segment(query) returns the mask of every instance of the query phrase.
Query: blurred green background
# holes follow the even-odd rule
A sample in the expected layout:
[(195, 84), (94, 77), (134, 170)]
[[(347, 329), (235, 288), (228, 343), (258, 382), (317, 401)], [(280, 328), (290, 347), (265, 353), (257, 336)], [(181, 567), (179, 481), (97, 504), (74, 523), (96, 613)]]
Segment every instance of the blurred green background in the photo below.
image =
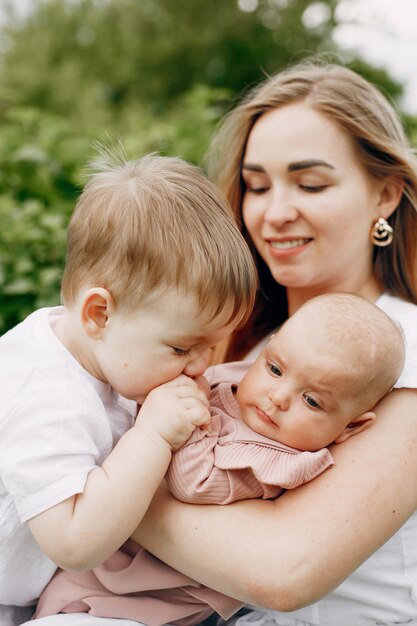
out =
[[(337, 0), (257, 0), (182, 0), (34, 0), (31, 11), (23, 17), (17, 15), (12, 1), (1, 0), (2, 9), (9, 16), (0, 29), (0, 333), (4, 332), (37, 307), (59, 303), (60, 278), (65, 258), (65, 228), (83, 182), (83, 171), (94, 153), (94, 141), (122, 140), (129, 156), (136, 157), (150, 151), (177, 155), (200, 165), (218, 120), (245, 91), (264, 76), (318, 51), (336, 62), (344, 60), (331, 38), (336, 22)], [(351, 57), (348, 64), (382, 88), (384, 92), (398, 102), (403, 88), (383, 71)], [(417, 144), (417, 118), (402, 114), (412, 141)], [(321, 5), (322, 19), (313, 25), (305, 18), (312, 5)]]

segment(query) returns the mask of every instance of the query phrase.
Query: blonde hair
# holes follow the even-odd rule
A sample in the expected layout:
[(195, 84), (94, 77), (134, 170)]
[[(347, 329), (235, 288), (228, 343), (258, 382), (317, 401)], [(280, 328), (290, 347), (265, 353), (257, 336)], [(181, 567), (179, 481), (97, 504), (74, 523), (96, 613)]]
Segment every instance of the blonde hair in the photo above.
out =
[(266, 265), (257, 252), (242, 224), (241, 205), (244, 188), (241, 176), (241, 167), (249, 135), (256, 121), (266, 112), (293, 103), (304, 102), (338, 125), (351, 139), (366, 171), (372, 176), (380, 179), (391, 175), (403, 181), (404, 190), (398, 207), (388, 220), (395, 232), (394, 242), (386, 248), (374, 248), (374, 274), (384, 291), (417, 304), (417, 162), (404, 134), (399, 118), (391, 105), (376, 87), (354, 72), (344, 67), (310, 60), (299, 64), (267, 79), (248, 94), (244, 101), (226, 116), (213, 142), (208, 159), (210, 175), (226, 195), (257, 263), (260, 280), (260, 288), (253, 313), (246, 325), (234, 338), (234, 342), (229, 351), (228, 358), (240, 358), (260, 339), (288, 317), (285, 289), (274, 281)]
[[(312, 323), (312, 333), (317, 328), (317, 324), (324, 328), (326, 337), (323, 352), (329, 351), (337, 354), (346, 365), (346, 385), (349, 386), (349, 379), (353, 380), (355, 389), (355, 397), (365, 411), (372, 408), (386, 393), (390, 391), (400, 376), (404, 366), (405, 356), (405, 345), (404, 336), (401, 326), (393, 320), (381, 309), (369, 300), (353, 294), (341, 293), (330, 293), (314, 297), (303, 304), (289, 320), (293, 320), (297, 316), (307, 316), (306, 324)], [(348, 370), (353, 370), (353, 375), (348, 376)]]
[(252, 309), (257, 282), (257, 274), (252, 257), (242, 236), (235, 224), (230, 208), (222, 193), (195, 167), (178, 158), (149, 155), (139, 160), (111, 163), (92, 175), (78, 201), (68, 228), (67, 258), (62, 283), (62, 302), (69, 307), (75, 303), (81, 287), (103, 287), (111, 293), (116, 305), (129, 314), (172, 287), (195, 294), (201, 311), (212, 318), (216, 317), (227, 303), (233, 303), (230, 322), (240, 316), (245, 319)]

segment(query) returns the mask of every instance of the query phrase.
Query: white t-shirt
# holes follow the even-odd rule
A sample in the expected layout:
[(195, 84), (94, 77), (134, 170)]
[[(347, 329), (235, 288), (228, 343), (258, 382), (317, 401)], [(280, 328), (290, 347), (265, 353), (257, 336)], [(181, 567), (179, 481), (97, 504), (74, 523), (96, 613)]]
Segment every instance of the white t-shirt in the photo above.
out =
[[(343, 583), (331, 593), (318, 602), (293, 612), (283, 613), (257, 609), (237, 621), (238, 626), (341, 626), (360, 626), (406, 624), (410, 626), (417, 626), (417, 513), (416, 511), (395, 535), (366, 561)], [(406, 343), (406, 361), (404, 370), (395, 387), (417, 388), (417, 306), (388, 295), (381, 295), (376, 304), (403, 326)]]
[(39, 549), (25, 522), (31, 518), (83, 490), (88, 473), (103, 462), (123, 434), (133, 426), (137, 410), (136, 404), (121, 397), (108, 385), (92, 377), (65, 348), (51, 329), (51, 323), (64, 313), (62, 307), (38, 310), (0, 339), (0, 605), (27, 605), (36, 600), (56, 569), (55, 564)]

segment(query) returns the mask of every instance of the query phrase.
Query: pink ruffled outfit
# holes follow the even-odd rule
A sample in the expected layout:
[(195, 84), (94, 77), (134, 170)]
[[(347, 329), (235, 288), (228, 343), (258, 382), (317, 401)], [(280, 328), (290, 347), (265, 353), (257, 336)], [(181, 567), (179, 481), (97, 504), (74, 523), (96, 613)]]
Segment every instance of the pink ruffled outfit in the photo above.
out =
[[(252, 498), (272, 499), (278, 497), (284, 489), (291, 489), (311, 480), (334, 463), (328, 449), (311, 452), (301, 452), (255, 433), (240, 418), (240, 411), (233, 392), (234, 387), (248, 367), (247, 362), (244, 366), (231, 364), (214, 368), (213, 381), (220, 372), (227, 381), (218, 384), (211, 390), (210, 403), (212, 416), (211, 433), (197, 428), (183, 447), (174, 454), (166, 477), (172, 493), (179, 499), (190, 503), (225, 504), (238, 500)], [(191, 626), (200, 622), (215, 610), (226, 620), (241, 607), (242, 603), (197, 583), (157, 559), (130, 539), (126, 544), (101, 565), (88, 572), (78, 573), (58, 571), (43, 593), (39, 601), (36, 618), (63, 612), (87, 612), (97, 616), (130, 619), (152, 626), (171, 624), (178, 626)]]

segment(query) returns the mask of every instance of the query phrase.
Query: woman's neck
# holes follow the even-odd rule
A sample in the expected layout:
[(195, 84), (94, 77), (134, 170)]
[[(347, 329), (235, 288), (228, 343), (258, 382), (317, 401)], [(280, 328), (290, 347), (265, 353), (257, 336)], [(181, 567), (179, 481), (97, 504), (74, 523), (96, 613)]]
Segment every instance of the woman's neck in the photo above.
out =
[(341, 292), (352, 293), (363, 297), (375, 302), (381, 294), (382, 290), (376, 279), (372, 277), (373, 278), (359, 285), (355, 285), (347, 283), (343, 285), (339, 284), (334, 286), (329, 286), (325, 288), (318, 286), (310, 288), (287, 288), (288, 314), (290, 316), (294, 313), (306, 302), (312, 298), (327, 293), (334, 293)]

